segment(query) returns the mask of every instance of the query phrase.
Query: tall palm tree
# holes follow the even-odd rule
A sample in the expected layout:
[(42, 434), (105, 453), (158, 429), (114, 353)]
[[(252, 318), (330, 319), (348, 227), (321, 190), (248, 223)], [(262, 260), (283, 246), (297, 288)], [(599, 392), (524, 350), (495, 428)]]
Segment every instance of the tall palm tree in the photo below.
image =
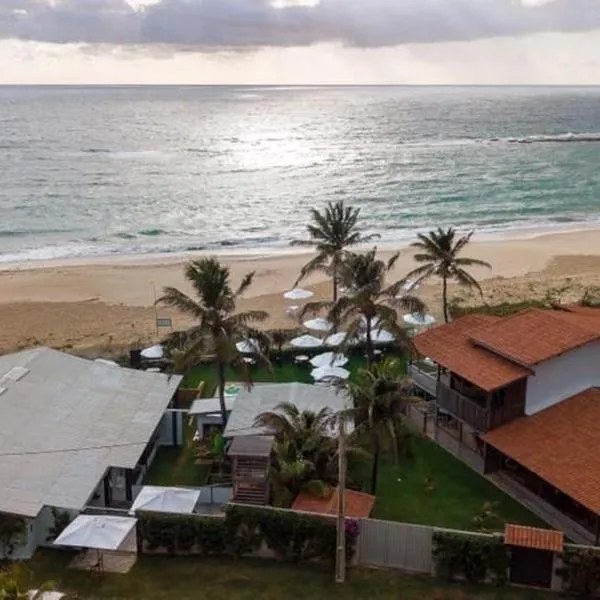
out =
[(279, 404), (271, 411), (264, 412), (255, 419), (254, 426), (263, 428), (276, 438), (272, 471), (272, 483), (278, 505), (292, 500), (301, 490), (306, 489), (317, 494), (322, 493), (327, 486), (335, 477), (335, 468), (334, 459), (338, 445), (331, 435), (331, 431), (334, 421), (334, 415), (330, 408), (324, 408), (315, 413), (311, 411), (300, 411), (294, 403), (284, 402)]
[[(219, 263), (216, 258), (208, 257), (188, 263), (185, 268), (186, 279), (190, 282), (197, 297), (193, 298), (173, 287), (165, 287), (162, 296), (157, 302), (170, 306), (195, 318), (199, 323), (183, 333), (185, 349), (180, 359), (181, 365), (188, 365), (205, 353), (214, 353), (221, 414), (224, 427), (227, 420), (225, 400), (226, 370), (229, 366), (239, 372), (247, 386), (252, 386), (252, 381), (250, 368), (236, 347), (236, 341), (253, 339), (266, 343), (264, 335), (251, 325), (264, 321), (269, 315), (264, 311), (255, 311), (235, 312), (237, 298), (246, 291), (253, 281), (254, 272), (248, 273), (235, 292), (231, 285), (229, 268)], [(266, 361), (264, 354), (257, 348), (257, 357), (261, 360)]]
[(302, 269), (296, 284), (312, 273), (319, 271), (323, 271), (332, 277), (333, 287), (333, 301), (337, 301), (338, 293), (338, 276), (344, 253), (347, 248), (361, 243), (365, 243), (379, 236), (375, 235), (363, 235), (360, 230), (358, 224), (361, 209), (345, 206), (343, 200), (335, 203), (330, 202), (323, 212), (316, 209), (311, 209), (311, 222), (306, 226), (310, 240), (294, 240), (292, 245), (315, 246), (317, 255), (306, 264)]
[(359, 437), (365, 436), (370, 440), (372, 451), (371, 494), (375, 495), (377, 486), (379, 461), (382, 448), (391, 447), (396, 465), (398, 461), (399, 440), (397, 433), (403, 422), (403, 415), (407, 405), (413, 398), (409, 393), (411, 386), (410, 381), (401, 374), (403, 370), (399, 359), (388, 359), (360, 372), (357, 381), (348, 384), (348, 390), (354, 402), (357, 427), (355, 435)]
[(435, 275), (442, 279), (442, 295), (444, 320), (447, 324), (449, 320), (447, 285), (449, 280), (455, 281), (461, 285), (476, 289), (483, 298), (483, 294), (480, 285), (466, 269), (468, 267), (479, 266), (491, 269), (491, 265), (482, 260), (458, 256), (464, 248), (470, 241), (474, 231), (462, 236), (457, 239), (456, 231), (451, 227), (444, 229), (440, 227), (425, 234), (418, 234), (419, 240), (410, 245), (418, 250), (414, 256), (415, 262), (422, 264), (408, 274), (407, 278), (415, 278), (418, 283)]
[(346, 339), (339, 347), (340, 352), (346, 351), (347, 346), (359, 340), (364, 341), (366, 350), (367, 368), (372, 364), (374, 357), (374, 337), (381, 330), (386, 330), (393, 334), (399, 346), (411, 347), (405, 328), (398, 324), (397, 308), (401, 308), (415, 312), (425, 312), (425, 304), (415, 296), (401, 293), (404, 279), (388, 285), (387, 278), (399, 257), (399, 253), (394, 254), (387, 262), (377, 258), (377, 248), (373, 249), (363, 254), (346, 252), (340, 270), (340, 281), (354, 292), (350, 295), (342, 297), (334, 302), (315, 302), (305, 305), (302, 315), (328, 310), (328, 318), (338, 327), (344, 323), (347, 333)]

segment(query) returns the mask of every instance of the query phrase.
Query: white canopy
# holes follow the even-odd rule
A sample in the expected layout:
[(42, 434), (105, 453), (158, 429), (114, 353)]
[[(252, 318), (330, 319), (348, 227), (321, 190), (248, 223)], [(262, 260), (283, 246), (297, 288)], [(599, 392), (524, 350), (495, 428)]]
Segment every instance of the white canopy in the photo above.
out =
[(348, 363), (348, 358), (342, 354), (338, 354), (331, 352), (327, 352), (314, 356), (310, 361), (311, 365), (315, 367), (341, 367)]
[(34, 589), (27, 592), (27, 593), (30, 600), (60, 600), (67, 595), (59, 591), (51, 591), (53, 590), (45, 591), (41, 591)]
[(348, 379), (350, 372), (342, 367), (333, 367), (325, 366), (323, 367), (316, 368), (311, 371), (311, 375), (315, 381), (321, 381), (327, 379)]
[[(371, 329), (373, 330), (379, 326), (380, 322), (380, 321), (379, 317), (375, 317), (371, 319)], [(363, 315), (361, 318), (361, 322), (365, 327), (367, 323), (367, 322), (366, 318)]]
[(158, 344), (144, 349), (140, 352), (142, 357), (148, 359), (161, 359), (164, 355), (164, 351), (162, 345)]
[(259, 342), (253, 338), (249, 338), (251, 339), (241, 341), (236, 343), (236, 347), (239, 352), (243, 354), (252, 354), (260, 352)]
[[(393, 334), (386, 330), (380, 329), (371, 331), (371, 341), (375, 343), (387, 343), (391, 342), (396, 338)], [(366, 333), (361, 333), (361, 340), (364, 341), (366, 340)]]
[(410, 325), (415, 326), (429, 326), (435, 323), (436, 320), (435, 317), (429, 314), (411, 313), (409, 314), (405, 314), (403, 317), (404, 322)]
[(343, 343), (347, 336), (346, 332), (339, 332), (334, 334), (329, 335), (323, 342), (324, 345), (329, 346), (338, 346)]
[(303, 325), (308, 329), (325, 332), (329, 331), (333, 329), (333, 325), (330, 321), (325, 318), (321, 317), (316, 317), (318, 318), (311, 319), (304, 322)]
[(118, 550), (126, 540), (136, 525), (137, 519), (129, 517), (121, 517), (101, 515), (79, 515), (70, 523), (55, 541), (54, 545), (85, 548), (93, 548), (101, 550)]
[(402, 287), (402, 289), (408, 292), (411, 291), (415, 290), (419, 288), (421, 284), (414, 280), (413, 280), (408, 279)]
[(192, 514), (200, 496), (200, 490), (170, 487), (143, 486), (133, 504), (129, 512), (134, 515), (136, 511), (141, 510), (182, 514)]
[(301, 300), (305, 300), (310, 298), (315, 294), (311, 291), (299, 288), (295, 288), (288, 291), (283, 294), (283, 297), (287, 300), (295, 300), (293, 301)]
[(302, 335), (291, 340), (290, 343), (293, 346), (299, 348), (314, 348), (318, 347), (322, 345), (322, 340), (313, 336), (309, 335)]

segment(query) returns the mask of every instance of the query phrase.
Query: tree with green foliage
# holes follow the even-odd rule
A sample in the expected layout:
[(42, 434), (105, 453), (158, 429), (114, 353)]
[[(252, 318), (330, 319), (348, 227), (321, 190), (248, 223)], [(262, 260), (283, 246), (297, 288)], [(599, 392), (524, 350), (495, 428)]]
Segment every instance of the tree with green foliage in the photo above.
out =
[(370, 440), (372, 456), (371, 485), (371, 494), (376, 495), (380, 455), (383, 449), (391, 449), (397, 465), (401, 441), (399, 434), (404, 426), (404, 416), (408, 403), (416, 400), (410, 393), (411, 381), (403, 375), (403, 366), (399, 360), (389, 358), (359, 372), (357, 380), (348, 384), (348, 391), (353, 399), (356, 427), (355, 435)]
[[(177, 332), (173, 336), (184, 348), (183, 352), (175, 356), (179, 368), (187, 367), (204, 354), (214, 354), (217, 383), (223, 426), (227, 425), (227, 415), (225, 402), (226, 368), (232, 368), (239, 374), (242, 381), (248, 386), (252, 386), (252, 377), (250, 365), (243, 360), (244, 356), (237, 349), (236, 342), (242, 340), (257, 340), (261, 346), (268, 343), (265, 335), (252, 325), (263, 321), (268, 317), (268, 313), (259, 310), (236, 312), (236, 301), (252, 284), (254, 273), (248, 273), (235, 292), (232, 287), (229, 268), (219, 262), (216, 258), (209, 257), (187, 263), (184, 274), (195, 292), (195, 298), (173, 287), (165, 287), (162, 296), (157, 302), (167, 305), (195, 318), (198, 324), (183, 332)], [(257, 347), (255, 357), (268, 364), (264, 352)]]
[(7, 568), (0, 571), (0, 600), (36, 600), (44, 597), (44, 593), (55, 589), (55, 584), (51, 581), (38, 586), (35, 590), (30, 590), (31, 579), (31, 575), (23, 563), (14, 563)]
[(403, 280), (388, 285), (387, 278), (392, 271), (399, 257), (399, 253), (394, 254), (387, 262), (377, 258), (377, 248), (362, 254), (347, 252), (340, 266), (340, 279), (347, 288), (353, 290), (351, 294), (340, 298), (334, 302), (314, 302), (306, 304), (301, 314), (317, 314), (325, 310), (336, 328), (345, 327), (347, 335), (343, 343), (339, 346), (338, 351), (343, 353), (351, 344), (364, 341), (367, 367), (374, 362), (374, 339), (380, 330), (388, 331), (394, 336), (396, 346), (410, 349), (411, 343), (406, 329), (398, 323), (398, 308), (420, 313), (425, 311), (425, 304), (418, 297), (401, 293)]
[(448, 281), (454, 281), (461, 285), (472, 289), (476, 289), (483, 299), (483, 293), (478, 282), (466, 269), (470, 267), (483, 267), (491, 269), (491, 265), (482, 260), (460, 256), (461, 252), (470, 241), (474, 231), (458, 238), (455, 230), (451, 227), (444, 229), (440, 227), (425, 234), (418, 234), (419, 240), (410, 245), (418, 250), (413, 259), (421, 265), (408, 274), (406, 279), (414, 279), (419, 283), (431, 277), (439, 277), (442, 281), (442, 296), (444, 321), (449, 323), (448, 298)]
[(309, 240), (296, 240), (292, 242), (293, 245), (314, 246), (317, 254), (302, 269), (296, 285), (310, 274), (320, 271), (332, 277), (333, 291), (333, 301), (337, 301), (340, 268), (344, 257), (344, 253), (349, 247), (368, 242), (379, 236), (375, 235), (363, 235), (359, 227), (360, 209), (346, 206), (342, 200), (335, 203), (330, 202), (323, 211), (311, 208), (311, 221), (307, 226)]
[(338, 444), (331, 435), (331, 429), (334, 424), (334, 413), (328, 408), (324, 408), (317, 412), (299, 410), (295, 404), (284, 402), (278, 405), (271, 411), (264, 412), (255, 419), (254, 426), (263, 429), (275, 437), (276, 441), (273, 449), (272, 480), (273, 490), (277, 504), (282, 505), (288, 504), (301, 490), (307, 490), (317, 495), (324, 493), (330, 483), (334, 482), (336, 478), (335, 458)]

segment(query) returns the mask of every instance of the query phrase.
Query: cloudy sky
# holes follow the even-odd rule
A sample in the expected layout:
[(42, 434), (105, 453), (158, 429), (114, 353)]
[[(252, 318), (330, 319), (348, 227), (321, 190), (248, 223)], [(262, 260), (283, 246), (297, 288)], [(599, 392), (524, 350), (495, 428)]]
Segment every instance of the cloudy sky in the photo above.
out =
[(0, 0), (0, 83), (256, 83), (275, 84), (312, 83), (478, 83), (482, 84), (529, 83), (600, 84), (600, 0)]

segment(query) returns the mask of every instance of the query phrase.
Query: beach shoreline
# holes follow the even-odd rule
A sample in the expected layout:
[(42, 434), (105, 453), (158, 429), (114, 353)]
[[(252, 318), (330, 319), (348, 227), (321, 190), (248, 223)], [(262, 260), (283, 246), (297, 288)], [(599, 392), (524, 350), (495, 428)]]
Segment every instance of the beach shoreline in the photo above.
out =
[[(255, 271), (254, 283), (238, 304), (240, 310), (260, 308), (270, 313), (266, 328), (296, 328), (299, 324), (287, 314), (282, 292), (292, 287), (311, 250), (304, 248), (292, 248), (289, 252), (231, 253), (196, 252), (173, 255), (145, 255), (93, 258), (0, 267), (0, 349), (5, 352), (36, 345), (47, 345), (66, 350), (99, 355), (120, 353), (135, 345), (151, 344), (169, 331), (156, 329), (155, 317), (171, 317), (175, 329), (182, 329), (190, 325), (189, 319), (163, 307), (155, 308), (154, 303), (164, 286), (172, 286), (191, 291), (183, 275), (183, 265), (191, 259), (213, 254), (230, 267), (234, 287), (248, 271)], [(590, 287), (600, 287), (600, 228), (556, 233), (531, 232), (530, 237), (482, 239), (475, 236), (464, 255), (489, 262), (493, 267), (491, 271), (478, 267), (472, 274), (481, 281), (485, 301), (493, 304), (546, 297), (550, 293), (559, 295), (561, 301), (576, 301)], [(392, 246), (381, 244), (380, 253), (384, 259), (397, 250), (401, 253), (393, 274), (394, 279), (403, 278), (415, 265), (412, 249), (400, 244)], [(434, 315), (441, 316), (439, 283), (431, 282), (422, 286), (419, 293)], [(331, 283), (324, 274), (315, 274), (301, 284), (315, 292), (315, 298), (329, 298), (331, 293)], [(453, 286), (450, 293), (471, 304), (481, 303), (481, 299)]]

